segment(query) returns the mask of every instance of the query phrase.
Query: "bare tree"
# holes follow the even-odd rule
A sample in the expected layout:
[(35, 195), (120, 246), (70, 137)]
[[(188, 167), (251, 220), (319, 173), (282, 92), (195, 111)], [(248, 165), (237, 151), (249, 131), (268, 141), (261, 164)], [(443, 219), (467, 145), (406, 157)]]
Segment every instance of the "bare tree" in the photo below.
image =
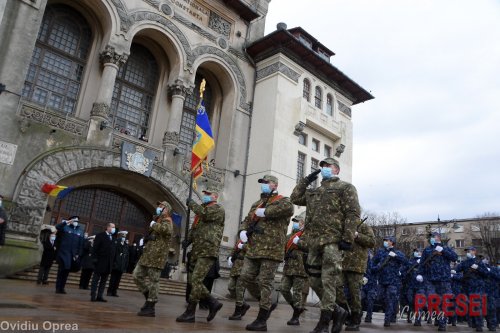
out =
[(500, 214), (496, 213), (487, 212), (480, 216), (478, 216), (481, 220), (478, 226), (481, 239), (483, 244), (484, 254), (489, 257), (491, 263), (496, 264), (497, 261), (500, 260)]

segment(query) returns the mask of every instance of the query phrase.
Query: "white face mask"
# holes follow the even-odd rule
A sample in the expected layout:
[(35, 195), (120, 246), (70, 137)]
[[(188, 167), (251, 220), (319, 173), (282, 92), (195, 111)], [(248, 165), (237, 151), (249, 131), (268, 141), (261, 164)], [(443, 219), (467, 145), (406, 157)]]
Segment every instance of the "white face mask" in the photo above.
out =
[(78, 221), (73, 221), (73, 223), (72, 223), (74, 227), (77, 227), (78, 225)]
[(0, 207), (2, 207), (2, 200), (0, 200)]

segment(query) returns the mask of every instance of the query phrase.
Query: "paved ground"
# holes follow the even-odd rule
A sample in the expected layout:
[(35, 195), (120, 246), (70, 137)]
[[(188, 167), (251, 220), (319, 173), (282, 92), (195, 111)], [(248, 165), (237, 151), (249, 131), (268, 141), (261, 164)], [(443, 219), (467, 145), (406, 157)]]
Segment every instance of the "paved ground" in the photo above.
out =
[[(252, 307), (242, 321), (230, 321), (226, 318), (234, 311), (234, 303), (223, 300), (224, 306), (212, 322), (206, 323), (207, 311), (198, 310), (195, 324), (180, 324), (174, 319), (184, 311), (185, 303), (182, 297), (161, 295), (156, 308), (157, 317), (153, 318), (138, 317), (136, 313), (145, 300), (138, 292), (124, 291), (119, 292), (120, 297), (107, 297), (108, 303), (90, 302), (89, 291), (83, 290), (68, 286), (66, 295), (55, 294), (53, 284), (46, 286), (39, 286), (29, 281), (0, 279), (0, 332), (133, 332), (247, 332), (244, 326), (254, 320), (258, 311), (257, 303), (250, 303)], [(315, 325), (319, 316), (319, 308), (310, 307), (301, 320), (301, 327), (286, 326), (286, 321), (291, 317), (291, 310), (288, 305), (280, 304), (268, 322), (268, 331), (292, 333), (297, 332), (310, 332)], [(437, 327), (426, 325), (418, 329), (399, 318), (398, 322), (385, 330), (397, 332), (435, 332)], [(363, 324), (360, 331), (371, 333), (384, 330), (382, 326), (382, 313), (376, 313), (372, 324)], [(448, 332), (468, 332), (473, 331), (465, 326), (448, 327)]]

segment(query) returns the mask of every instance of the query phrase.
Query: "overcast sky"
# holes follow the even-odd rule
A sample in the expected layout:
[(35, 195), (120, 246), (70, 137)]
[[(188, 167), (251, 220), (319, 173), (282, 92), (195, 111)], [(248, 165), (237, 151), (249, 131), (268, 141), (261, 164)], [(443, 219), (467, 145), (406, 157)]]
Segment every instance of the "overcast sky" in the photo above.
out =
[(374, 95), (375, 99), (353, 107), (354, 141), (353, 182), (357, 188), (362, 208), (377, 213), (398, 212), (410, 222), (433, 221), (439, 215), (442, 220), (472, 218), (487, 212), (500, 212), (500, 0), (489, 0), (271, 0), (266, 26), (266, 34), (275, 31), (277, 22), (285, 22), (289, 28), (300, 26), (335, 53), (331, 63)]

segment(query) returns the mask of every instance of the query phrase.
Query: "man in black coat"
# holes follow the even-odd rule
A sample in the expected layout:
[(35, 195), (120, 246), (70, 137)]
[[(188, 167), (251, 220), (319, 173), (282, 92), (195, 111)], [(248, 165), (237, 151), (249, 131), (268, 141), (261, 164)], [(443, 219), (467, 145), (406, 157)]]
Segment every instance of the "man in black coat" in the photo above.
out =
[(129, 248), (126, 242), (126, 238), (128, 233), (127, 231), (120, 231), (114, 244), (115, 250), (110, 280), (107, 292), (107, 296), (111, 296), (118, 297), (117, 290), (123, 273), (127, 270), (129, 259)]
[(89, 285), (92, 274), (94, 270), (94, 263), (92, 255), (92, 251), (93, 243), (95, 236), (91, 236), (86, 238), (83, 249), (83, 252), (81, 260), (81, 273), (80, 277), (79, 288), (85, 290), (89, 289)]
[(92, 278), (91, 291), (91, 302), (108, 302), (103, 297), (103, 295), (108, 277), (112, 266), (112, 260), (114, 256), (115, 247), (114, 246), (114, 241), (112, 236), (116, 231), (114, 223), (107, 223), (105, 231), (96, 235), (92, 249), (92, 256), (95, 263), (95, 270)]
[(48, 284), (48, 276), (56, 254), (56, 245), (55, 247), (56, 231), (47, 238), (42, 241), (43, 251), (38, 274), (37, 284), (44, 284), (44, 285)]
[(2, 197), (0, 194), (0, 248), (4, 245), (5, 241), (5, 235), (7, 220), (7, 216), (6, 212), (2, 206), (3, 195)]

